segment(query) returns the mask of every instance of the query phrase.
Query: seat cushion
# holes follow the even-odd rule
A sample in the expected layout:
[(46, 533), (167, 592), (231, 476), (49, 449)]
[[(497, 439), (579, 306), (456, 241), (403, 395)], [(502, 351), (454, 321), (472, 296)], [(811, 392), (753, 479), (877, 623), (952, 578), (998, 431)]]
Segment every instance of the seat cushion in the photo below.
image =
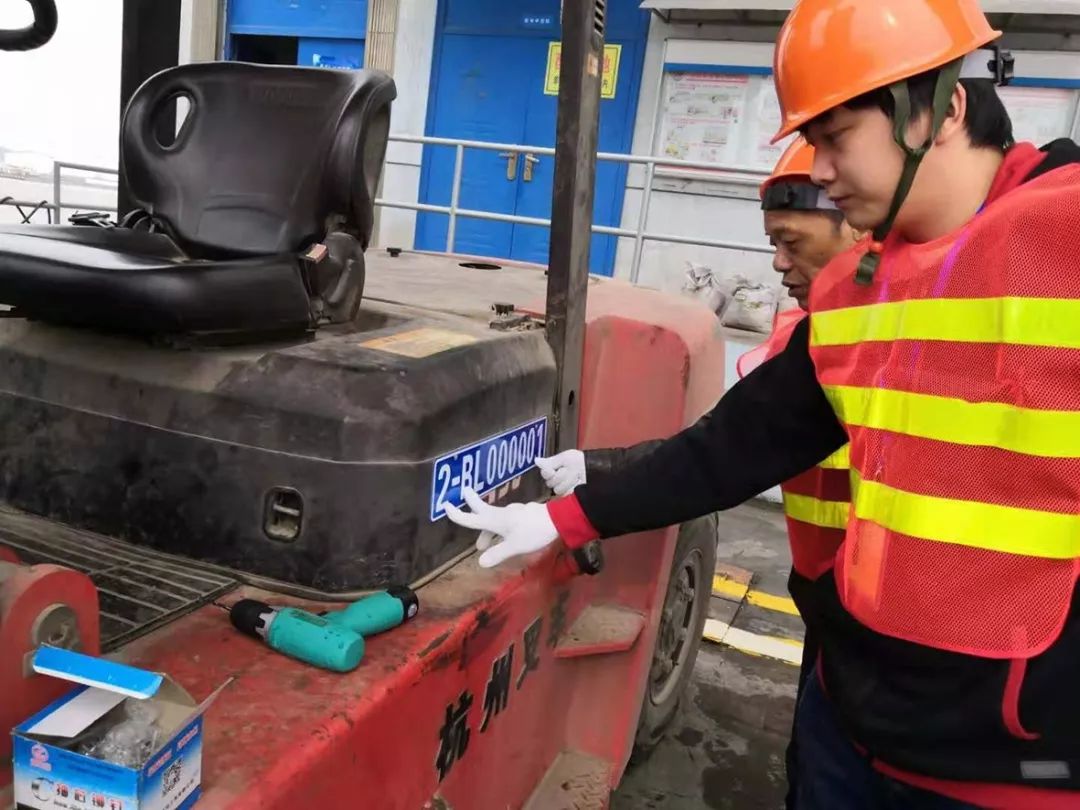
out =
[(232, 333), (266, 333), (303, 330), (312, 324), (308, 299), (296, 257), (290, 254), (250, 259), (219, 261), (191, 260), (164, 234), (118, 228), (43, 225), (39, 226), (0, 226), (0, 304), (12, 305), (22, 316), (59, 323), (141, 335), (190, 335)]

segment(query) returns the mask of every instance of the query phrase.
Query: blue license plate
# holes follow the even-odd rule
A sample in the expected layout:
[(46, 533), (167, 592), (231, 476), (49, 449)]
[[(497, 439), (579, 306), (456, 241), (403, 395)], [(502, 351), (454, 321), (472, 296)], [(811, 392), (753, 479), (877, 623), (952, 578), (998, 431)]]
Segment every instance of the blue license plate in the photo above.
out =
[(462, 489), (468, 487), (483, 495), (502, 486), (533, 468), (535, 459), (546, 452), (548, 418), (544, 417), (527, 424), (460, 449), (437, 459), (434, 464), (430, 514), (432, 523), (445, 517), (445, 504), (463, 506)]

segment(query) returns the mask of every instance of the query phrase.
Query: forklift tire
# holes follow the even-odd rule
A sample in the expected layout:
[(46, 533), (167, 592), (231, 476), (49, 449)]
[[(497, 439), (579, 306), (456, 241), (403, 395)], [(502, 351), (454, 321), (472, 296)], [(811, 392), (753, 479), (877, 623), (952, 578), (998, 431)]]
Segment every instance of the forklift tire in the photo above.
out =
[(715, 514), (681, 524), (666, 595), (657, 632), (650, 669), (631, 758), (631, 765), (643, 761), (661, 740), (674, 717), (692, 674), (708, 612), (715, 566), (718, 535), (718, 522)]

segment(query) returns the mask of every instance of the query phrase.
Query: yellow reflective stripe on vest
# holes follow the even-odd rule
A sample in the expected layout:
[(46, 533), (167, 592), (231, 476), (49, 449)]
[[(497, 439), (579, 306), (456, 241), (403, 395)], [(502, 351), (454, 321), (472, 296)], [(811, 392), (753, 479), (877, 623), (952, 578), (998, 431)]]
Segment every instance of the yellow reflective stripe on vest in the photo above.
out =
[(850, 445), (846, 444), (828, 457), (817, 466), (826, 469), (840, 469), (845, 470), (850, 467)]
[(811, 315), (811, 346), (850, 345), (866, 341), (925, 340), (1080, 348), (1080, 300), (1012, 297), (977, 299), (926, 299), (891, 302), (816, 312)]
[(924, 539), (1013, 554), (1052, 559), (1070, 559), (1080, 556), (1080, 515), (1056, 513), (909, 493), (880, 483), (862, 481), (854, 469), (851, 474), (854, 507), (856, 516), (898, 533)]
[(958, 399), (884, 389), (841, 386), (822, 386), (841, 421), (848, 425), (888, 431), (961, 445), (995, 447), (1038, 457), (1080, 458), (1080, 412), (1027, 409), (1007, 404), (986, 402), (976, 403)]
[(783, 492), (783, 502), (785, 514), (792, 519), (824, 528), (844, 529), (847, 524), (850, 506), (848, 502), (827, 501), (807, 496)]

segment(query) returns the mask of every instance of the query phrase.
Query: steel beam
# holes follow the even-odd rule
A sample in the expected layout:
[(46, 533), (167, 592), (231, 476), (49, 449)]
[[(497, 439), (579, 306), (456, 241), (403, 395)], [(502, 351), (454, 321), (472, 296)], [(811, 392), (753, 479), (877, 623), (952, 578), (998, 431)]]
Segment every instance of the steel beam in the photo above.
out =
[(564, 0), (562, 11), (561, 53), (546, 314), (547, 338), (555, 354), (558, 374), (554, 405), (554, 448), (558, 450), (575, 447), (577, 443), (584, 336), (597, 151), (606, 0)]
[[(122, 51), (120, 86), (121, 116), (131, 98), (142, 83), (159, 71), (178, 65), (181, 21), (181, 0), (123, 0)], [(176, 131), (175, 108), (163, 109), (157, 124), (159, 135), (163, 143), (171, 143)], [(124, 179), (122, 149), (120, 159), (121, 170), (118, 191), (118, 207), (121, 217), (135, 207)]]

